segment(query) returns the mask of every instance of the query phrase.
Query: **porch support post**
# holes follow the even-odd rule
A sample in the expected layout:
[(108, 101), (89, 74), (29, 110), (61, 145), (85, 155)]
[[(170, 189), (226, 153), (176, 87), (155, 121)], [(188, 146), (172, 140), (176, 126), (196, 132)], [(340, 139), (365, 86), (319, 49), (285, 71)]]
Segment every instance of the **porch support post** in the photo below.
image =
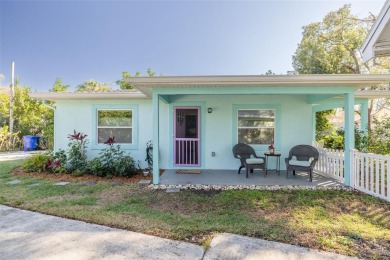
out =
[(159, 96), (157, 93), (153, 93), (152, 97), (153, 117), (153, 184), (158, 184), (159, 182)]
[(360, 114), (361, 118), (360, 131), (367, 133), (368, 129), (368, 116), (369, 118), (368, 111), (368, 104), (369, 100), (367, 99), (364, 100), (364, 101), (360, 103)]
[(345, 118), (345, 148), (344, 155), (345, 159), (344, 168), (344, 184), (351, 187), (352, 175), (353, 167), (351, 167), (352, 158), (351, 157), (351, 152), (354, 148), (355, 143), (354, 132), (354, 92), (353, 90), (344, 95)]
[(316, 111), (312, 111), (312, 142), (315, 141), (316, 141)]

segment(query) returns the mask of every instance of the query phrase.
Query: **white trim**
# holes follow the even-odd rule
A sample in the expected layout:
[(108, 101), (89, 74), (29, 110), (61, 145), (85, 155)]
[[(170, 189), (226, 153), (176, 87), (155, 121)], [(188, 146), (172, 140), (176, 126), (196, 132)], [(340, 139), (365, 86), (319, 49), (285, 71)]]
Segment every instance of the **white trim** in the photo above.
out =
[(318, 74), (312, 75), (309, 74), (305, 75), (262, 75), (258, 76), (254, 75), (242, 76), (231, 75), (223, 76), (171, 76), (149, 77), (136, 77), (126, 78), (127, 81), (136, 87), (140, 91), (91, 92), (59, 93), (56, 92), (36, 93), (29, 94), (33, 98), (53, 101), (64, 100), (89, 100), (112, 99), (150, 99), (152, 92), (152, 88), (179, 87), (177, 88), (212, 87), (220, 88), (239, 87), (289, 87), (294, 88), (303, 86), (328, 87), (339, 87), (352, 86), (359, 89), (371, 86), (390, 82), (390, 74)]
[(390, 97), (390, 91), (382, 90), (373, 91), (367, 90), (358, 90), (360, 91), (355, 91), (355, 98), (366, 98), (373, 99)]
[(374, 24), (360, 49), (362, 53), (362, 58), (364, 63), (375, 57), (380, 56), (390, 56), (390, 42), (389, 42), (382, 38), (384, 35), (383, 33), (387, 30), (389, 30), (390, 25), (389, 20), (390, 22), (390, 0), (387, 0), (380, 12), (375, 23)]
[(147, 96), (138, 91), (118, 91), (114, 92), (77, 92), (71, 93), (67, 92), (63, 93), (54, 92), (36, 93), (30, 93), (31, 98), (54, 101), (61, 100), (78, 100), (109, 99), (143, 99), (148, 98)]
[(217, 76), (171, 76), (149, 77), (136, 77), (126, 78), (126, 81), (133, 85), (139, 90), (147, 96), (151, 96), (152, 88), (177, 87), (181, 88), (222, 87), (290, 87), (306, 86), (327, 87), (332, 86), (339, 87), (352, 86), (359, 89), (378, 84), (388, 83), (390, 80), (390, 74), (306, 74), (304, 75), (255, 75), (239, 76), (235, 75)]

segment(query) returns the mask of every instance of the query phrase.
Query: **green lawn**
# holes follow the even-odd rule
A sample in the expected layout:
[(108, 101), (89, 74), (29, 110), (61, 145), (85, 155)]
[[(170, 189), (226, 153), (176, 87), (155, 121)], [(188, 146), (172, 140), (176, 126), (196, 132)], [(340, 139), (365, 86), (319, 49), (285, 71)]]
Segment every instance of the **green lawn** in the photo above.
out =
[[(202, 244), (206, 246), (213, 234), (221, 232), (227, 232), (277, 241), (323, 250), (373, 259), (385, 259), (390, 257), (390, 204), (370, 196), (354, 192), (338, 191), (309, 191), (305, 190), (259, 191), (246, 190), (236, 191), (182, 191), (178, 193), (167, 193), (161, 190), (152, 190), (136, 185), (111, 186), (110, 181), (99, 183), (94, 186), (81, 186), (78, 181), (66, 186), (54, 186), (52, 180), (32, 177), (12, 177), (11, 170), (20, 165), (22, 161), (0, 162), (0, 203), (20, 208), (111, 226), (158, 236)], [(11, 185), (5, 183), (15, 179), (23, 180), (21, 184)], [(41, 186), (27, 186), (40, 181)]]

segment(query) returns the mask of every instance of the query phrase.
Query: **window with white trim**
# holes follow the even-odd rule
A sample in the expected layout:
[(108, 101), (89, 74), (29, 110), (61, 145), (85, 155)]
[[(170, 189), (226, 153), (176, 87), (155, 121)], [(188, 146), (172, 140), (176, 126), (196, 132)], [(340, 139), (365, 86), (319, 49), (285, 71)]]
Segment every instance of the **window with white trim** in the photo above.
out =
[(238, 143), (243, 143), (257, 145), (269, 145), (275, 143), (275, 109), (238, 109), (237, 112), (237, 125), (238, 129), (237, 133), (238, 137)]
[(120, 144), (133, 144), (133, 110), (129, 109), (97, 109), (97, 143), (100, 144), (104, 143), (110, 136), (115, 137), (115, 143)]

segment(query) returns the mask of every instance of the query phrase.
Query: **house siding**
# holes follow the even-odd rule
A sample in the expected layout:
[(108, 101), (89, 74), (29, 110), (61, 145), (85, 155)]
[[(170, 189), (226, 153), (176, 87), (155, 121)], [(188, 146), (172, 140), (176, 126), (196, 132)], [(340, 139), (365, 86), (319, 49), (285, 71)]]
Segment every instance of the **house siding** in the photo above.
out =
[[(175, 97), (169, 105), (160, 101), (160, 168), (170, 169), (174, 168), (171, 153), (173, 145), (172, 137), (174, 132), (169, 119), (173, 115), (172, 108), (175, 106), (182, 106), (187, 103), (190, 106), (196, 105), (196, 102), (204, 103), (201, 115), (204, 116), (201, 127), (204, 134), (201, 138), (203, 139), (203, 145), (201, 157), (203, 161), (199, 168), (212, 169), (237, 169), (240, 162), (232, 157), (232, 148), (236, 143), (236, 139), (233, 135), (233, 107), (239, 105), (258, 105), (265, 108), (268, 104), (272, 108), (276, 106), (280, 109), (280, 118), (275, 119), (281, 123), (277, 125), (279, 134), (276, 141), (280, 146), (276, 148), (282, 152), (282, 158), (287, 157), (289, 150), (294, 146), (298, 144), (311, 144), (313, 127), (312, 120), (312, 105), (305, 103), (306, 95), (183, 95)], [(255, 147), (257, 154), (263, 156), (263, 151), (267, 151), (265, 147)], [(210, 114), (206, 111), (210, 106), (214, 111)], [(215, 152), (215, 157), (211, 156), (212, 152)], [(281, 163), (282, 169), (286, 167)]]
[(110, 100), (106, 100), (89, 100), (57, 101), (55, 124), (55, 150), (61, 149), (68, 150), (68, 134), (73, 133), (73, 130), (80, 131), (88, 135), (89, 142), (87, 151), (88, 157), (90, 159), (97, 156), (100, 151), (99, 146), (95, 145), (96, 139), (96, 119), (95, 121), (96, 113), (93, 111), (100, 107), (105, 108), (109, 107), (114, 109), (128, 107), (132, 108), (136, 107), (137, 116), (133, 127), (137, 128), (135, 132), (134, 140), (136, 141), (134, 146), (124, 150), (130, 153), (133, 158), (140, 161), (142, 168), (146, 166), (145, 158), (146, 154), (146, 143), (152, 139), (153, 126), (152, 121), (152, 103), (150, 99)]
[[(163, 169), (173, 169), (173, 118), (173, 107), (178, 106), (201, 106), (201, 164), (199, 168), (210, 169), (236, 169), (239, 165), (239, 161), (233, 158), (231, 151), (236, 139), (233, 135), (234, 131), (233, 127), (234, 108), (242, 106), (260, 106), (264, 108), (271, 106), (278, 109), (277, 130), (276, 150), (282, 151), (282, 158), (287, 157), (289, 150), (296, 144), (310, 144), (312, 140), (313, 123), (312, 118), (312, 106), (306, 102), (306, 95), (232, 95), (226, 94), (224, 95), (183, 95), (171, 96), (170, 103), (160, 101), (159, 108), (160, 163), (159, 167)], [(130, 100), (95, 100), (57, 101), (55, 125), (56, 129), (55, 138), (55, 149), (67, 149), (68, 140), (67, 136), (75, 130), (83, 132), (88, 135), (90, 142), (88, 146), (88, 157), (92, 158), (98, 155), (100, 149), (93, 149), (95, 123), (93, 109), (100, 106), (122, 107), (128, 105), (136, 105), (138, 112), (138, 124), (133, 126), (138, 130), (137, 146), (128, 150), (135, 159), (140, 161), (142, 166), (146, 166), (145, 159), (145, 152), (146, 144), (153, 136), (152, 99), (132, 99)], [(267, 147), (254, 147), (261, 156)], [(209, 106), (214, 110), (211, 114), (207, 113)], [(280, 167), (285, 168), (283, 162)], [(214, 151), (216, 156), (211, 156)]]

